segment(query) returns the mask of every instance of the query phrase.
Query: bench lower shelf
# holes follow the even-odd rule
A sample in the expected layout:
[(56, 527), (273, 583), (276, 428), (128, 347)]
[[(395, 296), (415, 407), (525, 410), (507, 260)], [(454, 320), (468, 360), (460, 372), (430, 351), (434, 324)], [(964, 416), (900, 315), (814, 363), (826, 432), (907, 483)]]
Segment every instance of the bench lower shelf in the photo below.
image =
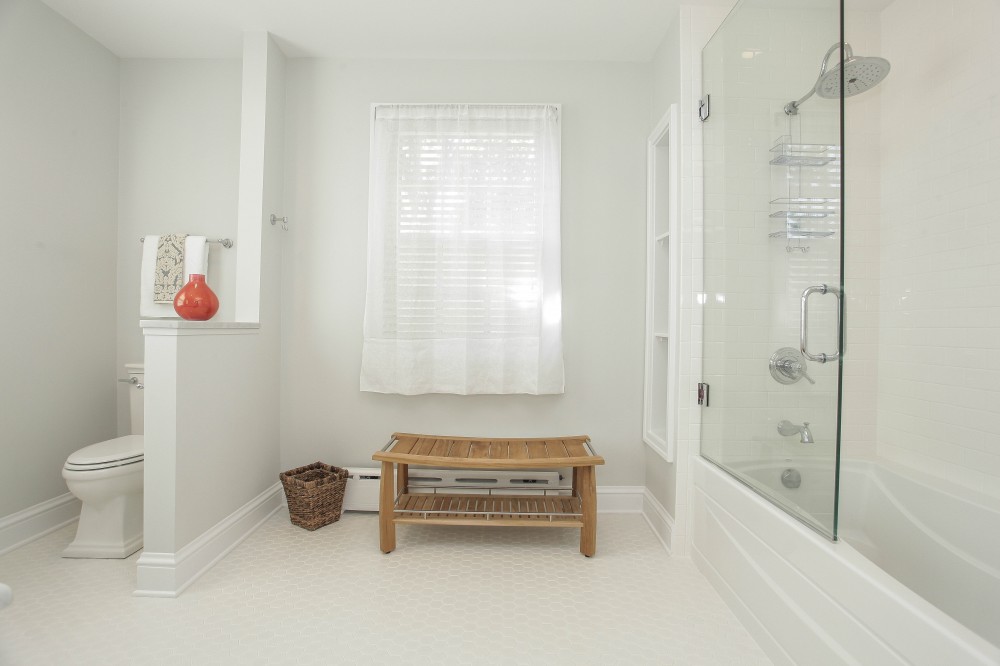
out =
[(558, 495), (496, 495), (405, 493), (396, 498), (392, 521), (397, 524), (436, 524), (553, 527), (583, 527), (582, 501), (578, 496)]

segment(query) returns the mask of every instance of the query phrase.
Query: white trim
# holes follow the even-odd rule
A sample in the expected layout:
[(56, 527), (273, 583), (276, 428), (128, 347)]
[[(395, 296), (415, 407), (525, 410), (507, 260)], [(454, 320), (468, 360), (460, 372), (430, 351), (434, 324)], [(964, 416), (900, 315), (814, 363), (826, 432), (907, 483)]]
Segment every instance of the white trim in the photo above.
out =
[(268, 78), (270, 37), (266, 31), (256, 30), (243, 32), (241, 87), (240, 140), (237, 201), (237, 232), (234, 311), (234, 318), (239, 321), (260, 322), (260, 314), (263, 231), (264, 227), (264, 189), (268, 171), (265, 163), (267, 114), (268, 104), (269, 82)]
[(82, 504), (70, 492), (61, 495), (0, 519), (0, 555), (3, 555), (75, 521), (79, 518)]
[(654, 495), (650, 492), (648, 488), (644, 488), (642, 498), (642, 515), (667, 552), (672, 555), (673, 532), (675, 527), (674, 519)]
[(643, 440), (647, 447), (665, 461), (672, 464), (674, 463), (674, 457), (668, 453), (668, 444), (661, 438), (651, 432), (648, 431), (644, 433)]
[(540, 102), (536, 103), (528, 102), (517, 103), (495, 102), (400, 102), (393, 103), (385, 102), (374, 102), (370, 104), (370, 122), (373, 126), (375, 120), (378, 107), (411, 106), (480, 106), (507, 107), (548, 107), (553, 108), (558, 112), (560, 122), (562, 119), (562, 103), (548, 103)]
[[(643, 442), (670, 464), (675, 461), (677, 444), (677, 403), (679, 370), (680, 258), (679, 212), (680, 208), (680, 126), (677, 104), (672, 104), (647, 139), (647, 189), (646, 292), (645, 359), (643, 415)], [(667, 296), (665, 300), (666, 312), (666, 330), (654, 329), (656, 293), (656, 265), (657, 247), (666, 243)], [(667, 228), (658, 232), (656, 225), (657, 213), (665, 205), (657, 198), (657, 183), (665, 169), (667, 178), (666, 208), (667, 214)], [(667, 364), (665, 376), (653, 376), (653, 349), (660, 345), (666, 345)], [(653, 414), (653, 387), (661, 382), (666, 382), (666, 398), (665, 413)], [(665, 419), (663, 434), (654, 429), (654, 419)], [(667, 150), (666, 165), (657, 153), (665, 146)]]
[(645, 488), (641, 486), (597, 486), (598, 502), (598, 513), (640, 513), (642, 509), (642, 499)]
[[(187, 329), (201, 331), (211, 331), (235, 329), (252, 330), (261, 328), (260, 324), (255, 322), (201, 321), (170, 319), (141, 319), (139, 328), (146, 329)], [(145, 364), (126, 364), (126, 367), (133, 366), (143, 370)]]
[(276, 483), (175, 553), (160, 553), (144, 551), (137, 561), (137, 588), (132, 595), (143, 597), (176, 597), (251, 534), (276, 511), (282, 506), (283, 495), (280, 483)]
[(795, 663), (766, 627), (748, 606), (743, 601), (697, 547), (695, 544), (691, 548), (691, 557), (699, 570), (712, 585), (754, 639), (776, 666), (794, 666)]
[(242, 335), (255, 335), (260, 333), (260, 325), (255, 323), (239, 322), (202, 322), (167, 320), (140, 320), (140, 328), (145, 336), (170, 336), (174, 337), (187, 336)]

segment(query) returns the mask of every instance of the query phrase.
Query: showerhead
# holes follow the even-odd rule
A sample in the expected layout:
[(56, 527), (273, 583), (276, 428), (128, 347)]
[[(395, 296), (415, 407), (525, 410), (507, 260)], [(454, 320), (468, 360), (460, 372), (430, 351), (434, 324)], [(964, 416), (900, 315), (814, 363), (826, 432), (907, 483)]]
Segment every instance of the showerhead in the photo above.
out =
[(850, 97), (866, 91), (880, 83), (888, 75), (891, 65), (886, 59), (879, 57), (855, 57), (849, 44), (843, 43), (844, 57), (843, 67), (839, 64), (827, 70), (828, 62), (832, 54), (842, 46), (838, 42), (828, 50), (822, 62), (819, 76), (812, 90), (799, 100), (790, 102), (784, 108), (787, 115), (796, 115), (801, 104), (814, 94), (826, 99), (837, 98), (841, 95), (842, 78), (846, 83), (843, 90), (844, 97)]
[(851, 57), (844, 64), (843, 68), (836, 66), (820, 77), (815, 86), (815, 93), (820, 97), (829, 99), (840, 97), (841, 75), (842, 69), (846, 83), (844, 89), (844, 97), (850, 97), (864, 92), (880, 83), (889, 74), (890, 64), (886, 59), (879, 57)]

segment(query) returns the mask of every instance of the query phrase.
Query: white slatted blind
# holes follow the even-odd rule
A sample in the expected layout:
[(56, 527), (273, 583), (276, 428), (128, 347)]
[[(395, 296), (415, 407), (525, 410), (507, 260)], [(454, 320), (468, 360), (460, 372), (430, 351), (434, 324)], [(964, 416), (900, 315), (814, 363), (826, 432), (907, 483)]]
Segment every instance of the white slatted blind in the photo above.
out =
[[(416, 346), (394, 348), (377, 356), (393, 366), (393, 377), (401, 371), (436, 378), (442, 366), (452, 367), (454, 359), (439, 361), (417, 342), (453, 341), (445, 346), (465, 357), (462, 363), (466, 375), (470, 366), (487, 375), (518, 376), (526, 373), (506, 367), (513, 363), (530, 364), (533, 369), (553, 364), (538, 360), (544, 328), (552, 325), (553, 301), (558, 312), (559, 146), (559, 108), (547, 105), (396, 105), (376, 107), (373, 132), (368, 297), (365, 328), (366, 346), (362, 375), (364, 389), (366, 372), (387, 364), (375, 361), (374, 348), (384, 348), (387, 341), (413, 341)], [(454, 341), (517, 341), (515, 355), (496, 354), (496, 344), (456, 347)], [(401, 349), (412, 349), (418, 357), (400, 361)], [(450, 386), (430, 389), (452, 392), (495, 392), (472, 389), (453, 391)], [(559, 385), (561, 391), (561, 349), (557, 341)], [(496, 359), (468, 358), (478, 353), (494, 354)], [(528, 388), (505, 392), (542, 392)]]
[(537, 334), (541, 279), (542, 238), (541, 231), (542, 200), (538, 139), (528, 131), (509, 132), (501, 128), (473, 133), (451, 132), (400, 132), (397, 140), (395, 242), (386, 246), (397, 268), (383, 305), (387, 333), (410, 338), (446, 336), (520, 336)]

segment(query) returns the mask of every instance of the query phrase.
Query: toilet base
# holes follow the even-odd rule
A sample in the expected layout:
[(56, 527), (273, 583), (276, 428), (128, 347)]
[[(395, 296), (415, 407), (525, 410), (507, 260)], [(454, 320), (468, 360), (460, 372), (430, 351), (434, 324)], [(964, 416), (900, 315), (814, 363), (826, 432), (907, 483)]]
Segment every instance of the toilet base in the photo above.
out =
[(110, 559), (124, 559), (141, 550), (143, 545), (143, 536), (140, 535), (124, 543), (120, 547), (116, 545), (79, 543), (75, 540), (60, 555), (65, 558)]
[(75, 539), (62, 553), (62, 557), (77, 558), (125, 559), (143, 547), (143, 493), (133, 491), (129, 494), (107, 497), (101, 496), (93, 497), (85, 494), (79, 485), (73, 483), (71, 490), (84, 495), (82, 508)]

